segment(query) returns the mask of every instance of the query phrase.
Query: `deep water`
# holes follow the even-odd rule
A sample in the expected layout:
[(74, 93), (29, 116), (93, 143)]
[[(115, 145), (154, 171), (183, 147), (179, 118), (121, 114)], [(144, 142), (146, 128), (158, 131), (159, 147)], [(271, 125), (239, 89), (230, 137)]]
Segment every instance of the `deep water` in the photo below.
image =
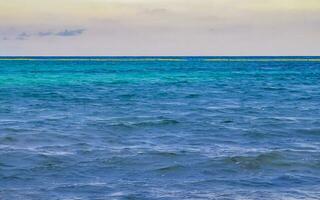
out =
[(2, 58), (0, 60), (0, 200), (7, 200), (133, 200), (155, 200), (264, 199), (320, 199), (320, 58), (292, 57), (287, 58), (263, 57), (195, 58), (190, 57), (168, 58), (99, 57), (73, 58)]

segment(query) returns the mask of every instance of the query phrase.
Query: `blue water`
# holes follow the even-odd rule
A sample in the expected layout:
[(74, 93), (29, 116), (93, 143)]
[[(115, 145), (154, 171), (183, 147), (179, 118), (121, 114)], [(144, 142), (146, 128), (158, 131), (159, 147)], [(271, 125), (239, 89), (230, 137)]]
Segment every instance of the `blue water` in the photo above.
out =
[(0, 200), (7, 200), (109, 200), (128, 199), (147, 200), (250, 199), (320, 199), (320, 57), (314, 57), (180, 57), (176, 58), (122, 57), (42, 58), (2, 58), (0, 60)]

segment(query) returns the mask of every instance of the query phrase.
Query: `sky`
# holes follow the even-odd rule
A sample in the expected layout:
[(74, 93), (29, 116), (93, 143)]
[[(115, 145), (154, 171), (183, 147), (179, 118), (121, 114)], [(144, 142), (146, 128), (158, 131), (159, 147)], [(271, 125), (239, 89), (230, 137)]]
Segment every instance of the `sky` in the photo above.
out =
[(0, 56), (226, 56), (265, 55), (273, 56), (320, 55), (320, 0), (0, 0)]

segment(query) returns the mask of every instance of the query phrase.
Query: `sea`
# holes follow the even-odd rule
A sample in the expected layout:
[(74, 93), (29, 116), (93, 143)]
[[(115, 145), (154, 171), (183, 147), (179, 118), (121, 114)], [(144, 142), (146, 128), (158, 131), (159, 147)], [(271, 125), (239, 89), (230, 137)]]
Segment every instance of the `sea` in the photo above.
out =
[(0, 57), (0, 200), (7, 200), (230, 200), (299, 200), (320, 199), (320, 57)]

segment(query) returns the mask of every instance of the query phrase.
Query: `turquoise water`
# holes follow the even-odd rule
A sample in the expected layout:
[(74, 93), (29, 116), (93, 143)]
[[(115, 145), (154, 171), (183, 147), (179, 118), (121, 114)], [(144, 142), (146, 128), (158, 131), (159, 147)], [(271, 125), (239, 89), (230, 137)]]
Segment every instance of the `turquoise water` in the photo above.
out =
[(320, 199), (320, 57), (155, 57), (119, 57), (11, 58), (1, 57), (0, 62), (0, 200), (36, 200), (41, 199), (56, 200), (149, 199), (174, 200), (193, 199)]

